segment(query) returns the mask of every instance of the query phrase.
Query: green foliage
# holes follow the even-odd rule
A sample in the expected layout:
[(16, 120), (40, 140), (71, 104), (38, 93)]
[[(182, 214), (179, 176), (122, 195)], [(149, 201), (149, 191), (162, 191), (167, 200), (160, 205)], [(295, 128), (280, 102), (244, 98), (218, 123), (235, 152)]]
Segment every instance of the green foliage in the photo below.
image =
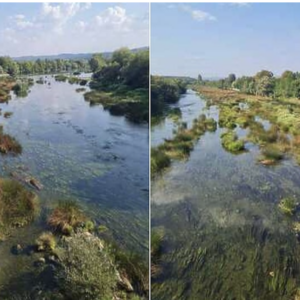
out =
[(116, 271), (113, 265), (108, 252), (102, 247), (99, 239), (81, 234), (76, 234), (65, 241), (64, 246), (60, 249), (58, 249), (60, 266), (57, 276), (58, 282), (64, 294), (68, 296), (68, 299), (97, 300), (106, 300), (113, 299), (113, 293), (116, 287), (117, 281)]
[(43, 233), (37, 238), (36, 243), (35, 242), (38, 251), (52, 251), (55, 249), (56, 245), (56, 240), (54, 236), (51, 232), (47, 232)]
[(63, 59), (49, 60), (45, 59), (45, 60), (38, 59), (35, 61), (15, 61), (9, 57), (0, 57), (0, 65), (1, 73), (6, 73), (14, 77), (20, 75), (46, 74), (55, 73), (78, 71), (79, 70), (83, 72), (87, 72), (91, 69), (87, 60), (61, 60)]
[(213, 87), (217, 87), (223, 89), (228, 89), (233, 88), (239, 90), (240, 92), (252, 95), (272, 97), (273, 98), (296, 98), (300, 99), (300, 75), (298, 72), (286, 71), (279, 77), (274, 77), (273, 73), (266, 70), (262, 70), (252, 77), (250, 76), (243, 76), (237, 79), (234, 74), (230, 74), (227, 78), (214, 81), (206, 81), (202, 82), (202, 84)]
[(236, 153), (244, 150), (244, 143), (243, 141), (238, 139), (237, 135), (232, 131), (227, 131), (221, 135), (221, 142), (223, 147), (227, 150), (231, 152)]
[(296, 212), (297, 206), (296, 200), (293, 198), (289, 198), (291, 197), (282, 199), (278, 205), (278, 206), (282, 212), (288, 215), (292, 215)]
[(157, 148), (152, 148), (151, 151), (151, 174), (153, 177), (156, 173), (160, 172), (171, 165), (171, 161), (168, 155), (167, 156), (164, 152)]
[(131, 121), (138, 123), (149, 121), (149, 51), (145, 50), (134, 53), (127, 48), (122, 48), (113, 52), (111, 58), (103, 60), (103, 57), (99, 66), (96, 62), (100, 58), (95, 57), (90, 61), (91, 67), (95, 70), (91, 81), (89, 85), (94, 90), (85, 94), (85, 99), (92, 104), (102, 104), (104, 108), (109, 110), (113, 115), (125, 115)]
[(5, 179), (1, 179), (0, 182), (0, 233), (8, 227), (15, 226), (24, 226), (31, 222), (34, 218), (37, 212), (37, 198), (35, 194), (27, 190), (18, 182), (13, 180)]
[(159, 116), (163, 114), (167, 109), (167, 104), (175, 103), (179, 100), (180, 96), (186, 92), (186, 83), (180, 80), (168, 78), (157, 76), (152, 76), (151, 79), (151, 116)]

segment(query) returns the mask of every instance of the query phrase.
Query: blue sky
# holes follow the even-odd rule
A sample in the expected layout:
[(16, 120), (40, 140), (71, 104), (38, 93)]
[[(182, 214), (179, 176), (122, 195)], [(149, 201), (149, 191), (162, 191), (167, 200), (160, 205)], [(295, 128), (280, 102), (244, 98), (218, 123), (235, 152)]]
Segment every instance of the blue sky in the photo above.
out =
[(300, 3), (264, 3), (186, 3), (182, 4), (152, 3), (151, 8), (151, 73), (159, 75), (175, 75), (196, 76), (200, 73), (205, 77), (218, 77), (227, 76), (230, 72), (239, 75), (252, 75), (263, 68), (272, 71), (277, 75), (288, 69), (294, 71), (300, 71)]
[(29, 55), (40, 55), (66, 53), (78, 53), (111, 51), (124, 46), (132, 48), (145, 46), (149, 46), (149, 4), (145, 3), (69, 3), (0, 3), (0, 55), (18, 56)]

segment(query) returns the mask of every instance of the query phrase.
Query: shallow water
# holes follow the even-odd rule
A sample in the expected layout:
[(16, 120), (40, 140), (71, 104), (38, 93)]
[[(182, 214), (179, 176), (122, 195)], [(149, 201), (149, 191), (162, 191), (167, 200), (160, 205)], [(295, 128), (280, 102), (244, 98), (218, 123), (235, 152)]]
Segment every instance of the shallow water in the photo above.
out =
[(1, 156), (0, 164), (1, 176), (8, 176), (13, 171), (23, 175), (32, 175), (44, 185), (43, 191), (38, 192), (42, 208), (41, 215), (31, 226), (15, 231), (12, 237), (0, 245), (0, 285), (10, 277), (23, 270), (31, 268), (33, 262), (25, 255), (14, 256), (10, 252), (11, 246), (18, 244), (24, 245), (32, 243), (37, 236), (45, 229), (45, 214), (56, 204), (58, 199), (77, 199), (83, 207), (87, 214), (99, 224), (109, 227), (109, 235), (125, 248), (147, 254), (148, 240), (148, 126), (130, 123), (124, 117), (114, 116), (100, 106), (90, 106), (88, 102), (84, 101), (83, 94), (75, 91), (80, 86), (62, 82), (57, 82), (50, 76), (46, 76), (47, 85), (35, 84), (26, 98), (13, 97), (7, 104), (0, 104), (3, 114), (6, 110), (14, 113), (9, 119), (0, 118), (4, 127), (4, 131), (15, 137), (21, 144), (23, 148), (22, 155), (16, 157), (8, 156)]
[[(153, 280), (152, 299), (252, 299), (290, 299), (299, 283), (295, 274), (299, 274), (300, 246), (292, 230), (292, 219), (282, 215), (277, 206), (278, 202), (284, 197), (293, 196), (300, 198), (300, 168), (291, 160), (285, 160), (277, 167), (265, 167), (257, 163), (258, 148), (250, 143), (246, 145), (247, 151), (238, 155), (234, 155), (225, 151), (222, 147), (220, 137), (223, 130), (219, 128), (213, 133), (207, 133), (200, 139), (186, 162), (173, 162), (171, 168), (162, 176), (152, 182), (152, 227), (165, 231), (162, 259), (162, 273)], [(161, 126), (152, 130), (152, 139), (157, 140), (156, 134), (160, 137), (168, 135), (169, 130)], [(181, 105), (191, 97), (197, 97), (200, 104), (196, 107), (205, 107), (205, 101), (198, 96), (189, 94), (180, 100)], [(237, 133), (241, 138), (247, 134), (247, 129), (235, 128)], [(218, 120), (217, 108), (212, 106), (210, 115)], [(199, 110), (194, 114), (200, 115), (203, 111)], [(190, 117), (183, 113), (183, 118)]]

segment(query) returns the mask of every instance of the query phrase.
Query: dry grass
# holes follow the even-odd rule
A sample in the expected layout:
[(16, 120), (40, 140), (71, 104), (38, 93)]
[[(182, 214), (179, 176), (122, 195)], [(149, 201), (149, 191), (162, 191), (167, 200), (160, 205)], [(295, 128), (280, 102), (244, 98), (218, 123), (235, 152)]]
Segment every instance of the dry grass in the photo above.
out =
[(61, 201), (51, 214), (48, 219), (48, 223), (50, 227), (51, 227), (55, 230), (64, 234), (70, 234), (73, 229), (74, 229), (86, 221), (87, 218), (85, 216), (80, 208), (76, 202), (72, 201)]

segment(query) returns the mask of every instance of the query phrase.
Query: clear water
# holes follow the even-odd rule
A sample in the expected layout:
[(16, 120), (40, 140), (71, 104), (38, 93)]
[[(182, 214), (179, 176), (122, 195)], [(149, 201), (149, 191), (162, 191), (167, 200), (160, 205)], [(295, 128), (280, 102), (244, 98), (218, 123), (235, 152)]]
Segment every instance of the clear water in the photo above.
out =
[(98, 223), (109, 227), (109, 234), (123, 247), (129, 250), (140, 252), (147, 256), (148, 235), (148, 126), (130, 123), (123, 117), (113, 116), (100, 105), (91, 107), (88, 102), (84, 101), (83, 94), (75, 91), (80, 86), (56, 81), (50, 76), (46, 76), (47, 85), (35, 84), (26, 98), (15, 97), (6, 104), (0, 104), (3, 113), (7, 111), (14, 112), (10, 119), (0, 118), (5, 131), (15, 137), (23, 147), (22, 155), (15, 157), (1, 156), (0, 164), (1, 176), (8, 176), (13, 171), (23, 176), (27, 174), (33, 176), (41, 182), (44, 187), (42, 191), (38, 192), (42, 208), (41, 216), (29, 227), (15, 231), (11, 237), (0, 245), (0, 286), (21, 272), (30, 269), (32, 265), (32, 257), (24, 255), (15, 256), (11, 254), (11, 246), (18, 244), (24, 245), (32, 243), (39, 234), (46, 229), (45, 217), (49, 209), (56, 205), (58, 199), (75, 199), (79, 201), (88, 215)]
[[(252, 144), (246, 145), (248, 151), (235, 156), (222, 148), (220, 137), (223, 130), (219, 128), (213, 133), (207, 133), (200, 139), (186, 162), (173, 162), (172, 167), (164, 175), (152, 181), (152, 227), (165, 231), (161, 261), (162, 272), (152, 282), (152, 299), (199, 299), (203, 300), (224, 299), (295, 299), (291, 297), (296, 287), (300, 286), (298, 281), (300, 248), (291, 223), (297, 219), (284, 216), (278, 209), (277, 204), (283, 197), (294, 196), (300, 200), (300, 168), (291, 160), (285, 160), (277, 167), (265, 167), (257, 163), (258, 148)], [(193, 116), (183, 113), (182, 118), (191, 119), (202, 113), (201, 107), (205, 107), (205, 101), (195, 94), (189, 94), (180, 100), (180, 103), (196, 100), (201, 103), (194, 106), (201, 109), (195, 111)], [(152, 129), (152, 140), (156, 141), (168, 135), (170, 130), (167, 126), (162, 125)], [(218, 118), (217, 108), (212, 106), (210, 113), (217, 122)], [(247, 129), (235, 128), (241, 138), (247, 134)], [(277, 274), (281, 279), (277, 281)], [(286, 271), (291, 270), (292, 275)]]

